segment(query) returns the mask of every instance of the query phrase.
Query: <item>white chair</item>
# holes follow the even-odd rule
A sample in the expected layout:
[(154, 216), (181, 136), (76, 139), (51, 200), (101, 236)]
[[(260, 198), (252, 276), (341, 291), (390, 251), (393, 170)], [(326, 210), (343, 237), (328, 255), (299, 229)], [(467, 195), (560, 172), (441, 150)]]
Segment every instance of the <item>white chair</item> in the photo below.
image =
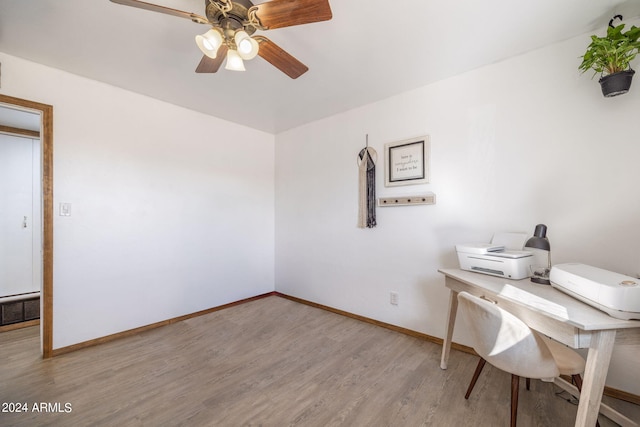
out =
[(550, 381), (561, 375), (571, 376), (579, 391), (582, 385), (580, 374), (584, 372), (585, 360), (573, 350), (530, 329), (523, 321), (501, 308), (495, 303), (462, 292), (458, 294), (459, 310), (462, 314), (473, 341), (472, 347), (481, 357), (465, 396), (467, 400), (486, 362), (512, 375), (511, 386), (511, 426), (516, 427), (519, 381), (520, 376), (527, 378), (527, 390), (530, 378)]

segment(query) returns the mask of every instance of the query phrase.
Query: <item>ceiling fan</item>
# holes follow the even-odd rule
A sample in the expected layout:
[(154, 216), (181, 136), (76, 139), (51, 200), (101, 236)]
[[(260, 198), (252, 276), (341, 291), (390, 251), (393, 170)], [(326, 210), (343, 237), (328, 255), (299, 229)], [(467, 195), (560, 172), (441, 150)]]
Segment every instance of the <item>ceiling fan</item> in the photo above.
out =
[(196, 35), (196, 42), (204, 55), (196, 69), (196, 73), (215, 73), (226, 57), (226, 69), (244, 71), (244, 60), (249, 60), (258, 55), (289, 76), (294, 79), (308, 71), (306, 66), (263, 35), (251, 36), (258, 30), (267, 30), (329, 20), (333, 17), (328, 0), (272, 0), (255, 6), (250, 0), (205, 0), (206, 17), (196, 14), (136, 0), (110, 0), (115, 3), (189, 19), (196, 23), (210, 25), (211, 29), (201, 35)]

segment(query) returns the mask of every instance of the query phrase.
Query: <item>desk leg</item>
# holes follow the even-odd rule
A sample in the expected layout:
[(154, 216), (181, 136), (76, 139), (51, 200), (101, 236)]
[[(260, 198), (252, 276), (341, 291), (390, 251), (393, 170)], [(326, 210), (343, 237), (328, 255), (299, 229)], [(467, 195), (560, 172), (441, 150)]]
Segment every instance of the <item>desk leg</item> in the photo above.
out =
[(454, 329), (458, 304), (458, 300), (457, 298), (458, 292), (451, 290), (450, 295), (449, 309), (447, 321), (447, 328), (443, 343), (443, 347), (441, 359), (441, 369), (447, 369), (447, 364), (451, 347), (453, 331)]
[(616, 331), (614, 330), (593, 331), (591, 338), (586, 364), (582, 389), (578, 409), (575, 426), (590, 427), (595, 426), (600, 407), (604, 386), (615, 341)]

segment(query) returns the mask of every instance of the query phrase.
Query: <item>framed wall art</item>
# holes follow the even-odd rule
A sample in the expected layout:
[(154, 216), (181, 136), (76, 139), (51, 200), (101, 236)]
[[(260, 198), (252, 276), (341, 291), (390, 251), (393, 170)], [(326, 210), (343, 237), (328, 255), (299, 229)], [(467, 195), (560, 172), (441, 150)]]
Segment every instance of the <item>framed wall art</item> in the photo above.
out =
[(422, 184), (429, 182), (429, 165), (430, 143), (429, 136), (425, 135), (414, 138), (396, 142), (385, 144), (385, 186), (388, 187), (405, 185)]

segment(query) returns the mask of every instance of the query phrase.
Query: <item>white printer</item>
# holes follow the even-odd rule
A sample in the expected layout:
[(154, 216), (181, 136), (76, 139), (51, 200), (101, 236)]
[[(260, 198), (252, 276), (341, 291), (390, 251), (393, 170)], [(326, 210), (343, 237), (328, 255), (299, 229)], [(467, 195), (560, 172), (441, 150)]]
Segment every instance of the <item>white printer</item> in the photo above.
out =
[(499, 246), (488, 244), (460, 244), (456, 246), (460, 269), (518, 280), (526, 278), (530, 276), (530, 266), (533, 262), (533, 255), (531, 252), (518, 250), (506, 250), (504, 246)]
[(527, 237), (526, 233), (501, 232), (494, 235), (491, 243), (477, 243), (459, 244), (455, 246), (461, 270), (462, 269), (517, 280), (526, 278), (531, 276), (530, 266), (534, 264), (533, 252), (521, 250)]
[(566, 263), (553, 266), (550, 273), (550, 280), (553, 287), (605, 312), (615, 318), (628, 320), (633, 319), (640, 319), (640, 279), (579, 263)]

